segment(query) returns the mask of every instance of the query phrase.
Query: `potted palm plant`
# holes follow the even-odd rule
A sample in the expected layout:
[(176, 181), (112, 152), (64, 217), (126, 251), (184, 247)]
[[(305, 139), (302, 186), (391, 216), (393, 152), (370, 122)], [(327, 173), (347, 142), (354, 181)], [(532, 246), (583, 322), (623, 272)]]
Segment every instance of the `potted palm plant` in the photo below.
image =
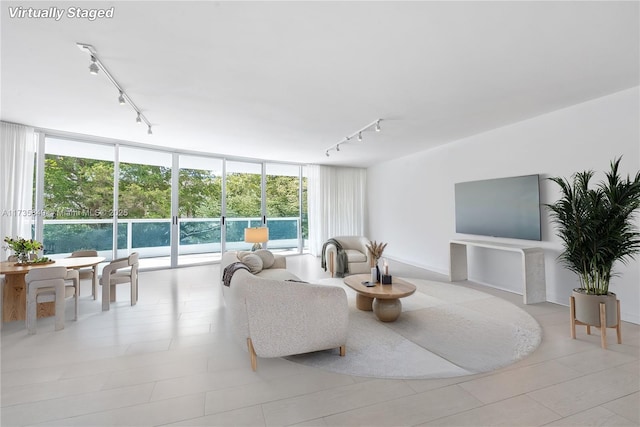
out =
[(610, 280), (615, 275), (613, 268), (616, 262), (628, 263), (640, 250), (640, 234), (633, 224), (634, 214), (640, 206), (640, 170), (632, 181), (628, 175), (624, 180), (619, 173), (620, 157), (611, 162), (611, 167), (604, 180), (590, 188), (590, 182), (595, 172), (588, 170), (574, 174), (571, 181), (560, 177), (549, 178), (561, 188), (561, 198), (554, 203), (546, 205), (556, 226), (557, 235), (563, 240), (563, 250), (559, 257), (560, 262), (568, 269), (578, 275), (581, 287), (573, 290), (572, 296), (575, 300), (575, 320), (587, 325), (600, 327), (600, 302), (604, 302), (606, 309), (606, 328), (618, 325), (619, 316), (616, 295), (609, 291)]

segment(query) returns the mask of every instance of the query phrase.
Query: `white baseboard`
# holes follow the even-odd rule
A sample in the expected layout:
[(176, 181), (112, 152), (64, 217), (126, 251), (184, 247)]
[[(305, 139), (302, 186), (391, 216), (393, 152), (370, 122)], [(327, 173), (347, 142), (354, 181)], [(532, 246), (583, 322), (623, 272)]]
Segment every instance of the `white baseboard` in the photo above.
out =
[(420, 268), (448, 276), (450, 272), (447, 270), (443, 270), (437, 267), (431, 265), (414, 262), (401, 259), (391, 256), (385, 256), (384, 258), (395, 261), (415, 267)]

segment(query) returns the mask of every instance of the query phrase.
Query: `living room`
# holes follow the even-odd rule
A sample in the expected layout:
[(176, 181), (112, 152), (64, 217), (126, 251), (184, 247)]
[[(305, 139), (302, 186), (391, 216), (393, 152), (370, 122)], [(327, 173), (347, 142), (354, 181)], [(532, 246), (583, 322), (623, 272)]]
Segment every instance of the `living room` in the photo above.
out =
[[(333, 281), (320, 267), (320, 246), (331, 236), (357, 233), (388, 244), (384, 253), (393, 275), (449, 283), (451, 239), (472, 237), (456, 233), (455, 185), (460, 182), (538, 174), (541, 205), (553, 203), (561, 194), (550, 178), (593, 169), (599, 181), (613, 159), (621, 157), (621, 173), (633, 175), (640, 169), (639, 2), (524, 3), (520, 2), (354, 2), (336, 3), (295, 2), (105, 3), (2, 2), (2, 123), (29, 127), (44, 138), (118, 147), (124, 152), (149, 149), (193, 157), (206, 156), (231, 162), (291, 166), (310, 183), (316, 169), (365, 174), (362, 215), (348, 219), (344, 207), (310, 203), (309, 216), (341, 217), (330, 227), (313, 226), (287, 258), (287, 270), (306, 281)], [(257, 372), (251, 371), (246, 350), (229, 340), (217, 277), (221, 275), (219, 258), (193, 267), (141, 271), (139, 304), (131, 307), (126, 290), (106, 313), (83, 281), (78, 323), (67, 320), (64, 331), (53, 331), (53, 318), (38, 319), (37, 334), (29, 337), (21, 320), (2, 324), (2, 425), (116, 425), (357, 425), (446, 425), (615, 425), (637, 425), (640, 304), (640, 261), (616, 264), (610, 290), (621, 300), (622, 345), (610, 337), (608, 350), (601, 349), (599, 332), (569, 336), (569, 296), (580, 280), (557, 260), (563, 248), (547, 210), (541, 206), (541, 240), (525, 243), (544, 250), (546, 303), (522, 304), (522, 265), (518, 254), (479, 248), (469, 249), (469, 288), (506, 299), (534, 317), (543, 329), (541, 346), (525, 359), (491, 372), (445, 379), (382, 379), (330, 373), (279, 358), (259, 358)], [(88, 43), (125, 91), (129, 105), (117, 105), (118, 93), (101, 68), (95, 77), (88, 72), (92, 56), (76, 44)], [(54, 7), (63, 14), (46, 17), (27, 16), (29, 7), (43, 11)], [(88, 11), (106, 10), (103, 14), (64, 14), (73, 7)], [(521, 244), (515, 239), (482, 237), (498, 244)], [(590, 359), (602, 367), (589, 371), (580, 360)], [(613, 394), (604, 397), (598, 391), (601, 384)], [(136, 111), (150, 123), (136, 124)], [(52, 355), (49, 359), (35, 356), (36, 351)]]

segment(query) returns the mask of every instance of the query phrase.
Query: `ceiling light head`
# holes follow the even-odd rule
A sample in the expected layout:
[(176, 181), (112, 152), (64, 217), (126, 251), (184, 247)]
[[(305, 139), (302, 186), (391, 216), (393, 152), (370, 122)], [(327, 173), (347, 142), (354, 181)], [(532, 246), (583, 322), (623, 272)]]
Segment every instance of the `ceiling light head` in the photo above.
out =
[(119, 95), (118, 100), (120, 105), (125, 105), (125, 99), (121, 90), (119, 93)]
[(328, 158), (330, 156), (329, 151), (330, 150), (326, 150), (325, 154)]
[(340, 144), (337, 144), (336, 147), (336, 151), (338, 151), (339, 153), (340, 149)]
[(362, 134), (360, 131), (358, 134), (358, 141), (361, 142), (363, 140), (362, 135)]
[(139, 112), (138, 111), (136, 119), (136, 123), (140, 124), (141, 122), (142, 124), (141, 116)]
[(99, 66), (98, 68), (96, 61), (96, 59), (92, 54), (91, 59), (91, 63), (89, 67), (90, 74), (95, 75), (97, 75), (99, 71)]
[(380, 120), (377, 120), (376, 124), (375, 129), (376, 132), (380, 132), (381, 129), (380, 124)]
[(152, 133), (152, 129), (150, 124), (148, 127), (148, 132), (147, 132), (150, 136)]

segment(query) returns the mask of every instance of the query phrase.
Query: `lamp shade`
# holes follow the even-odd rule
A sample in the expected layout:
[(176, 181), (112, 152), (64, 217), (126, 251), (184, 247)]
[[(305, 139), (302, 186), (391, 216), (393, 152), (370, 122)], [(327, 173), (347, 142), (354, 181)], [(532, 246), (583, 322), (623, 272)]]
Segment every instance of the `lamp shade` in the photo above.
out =
[(266, 227), (256, 227), (254, 228), (245, 228), (244, 234), (244, 238), (245, 242), (250, 243), (263, 243), (268, 241), (269, 237), (268, 228)]

